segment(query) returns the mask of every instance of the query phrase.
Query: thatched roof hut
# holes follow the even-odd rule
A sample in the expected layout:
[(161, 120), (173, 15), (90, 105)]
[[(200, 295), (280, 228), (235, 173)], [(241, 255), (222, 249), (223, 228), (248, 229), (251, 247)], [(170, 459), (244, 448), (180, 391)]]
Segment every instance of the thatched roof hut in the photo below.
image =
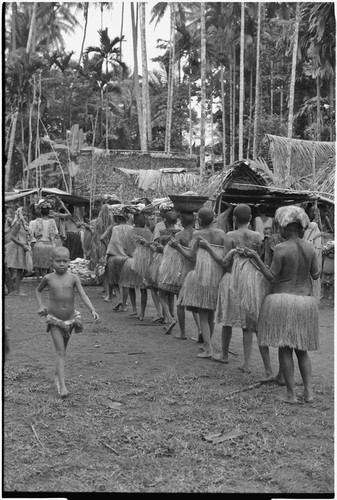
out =
[(272, 184), (272, 175), (265, 163), (260, 161), (242, 160), (234, 163), (228, 170), (219, 172), (206, 179), (199, 185), (198, 194), (208, 196), (213, 200), (215, 211), (218, 213), (224, 210), (226, 203), (236, 204), (241, 203), (247, 203), (253, 205), (264, 203), (275, 209), (280, 206), (307, 202), (316, 200), (329, 206), (334, 205), (334, 201), (332, 196), (323, 194), (316, 191), (308, 190), (296, 190), (279, 187)]

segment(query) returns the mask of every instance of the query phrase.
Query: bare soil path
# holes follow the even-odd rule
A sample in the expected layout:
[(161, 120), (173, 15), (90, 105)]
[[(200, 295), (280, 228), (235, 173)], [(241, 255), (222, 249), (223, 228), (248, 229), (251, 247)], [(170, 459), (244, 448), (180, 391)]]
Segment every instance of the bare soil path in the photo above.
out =
[[(237, 369), (242, 361), (242, 332), (234, 328), (231, 350), (238, 355), (232, 354), (228, 365), (197, 359), (198, 345), (191, 340), (182, 341), (172, 338), (179, 331), (177, 326), (171, 335), (164, 335), (163, 325), (150, 323), (155, 311), (150, 296), (145, 321), (141, 322), (127, 312), (113, 312), (113, 305), (102, 301), (102, 287), (85, 287), (101, 318), (100, 324), (94, 324), (88, 311), (78, 297), (77, 304), (85, 322), (84, 334), (73, 334), (69, 344), (66, 372), (70, 396), (65, 400), (59, 399), (53, 386), (54, 350), (51, 339), (45, 331), (45, 320), (37, 315), (37, 306), (34, 291), (37, 282), (25, 280), (22, 286), (28, 297), (6, 296), (5, 301), (5, 322), (12, 329), (9, 333), (10, 353), (3, 372), (4, 392), (4, 492), (95, 492), (99, 491), (138, 492), (329, 493), (333, 493), (334, 371), (334, 307), (332, 301), (324, 300), (320, 306), (320, 350), (310, 353), (316, 399), (314, 404), (290, 406), (277, 402), (276, 398), (285, 389), (274, 384), (257, 387), (226, 397), (232, 391), (246, 389), (265, 374), (255, 338), (252, 356), (252, 374), (248, 375)], [(191, 313), (187, 313), (187, 336), (194, 336), (196, 332)], [(213, 341), (219, 352), (221, 325), (216, 325)], [(270, 349), (275, 375), (278, 365), (276, 349)], [(299, 372), (296, 366), (296, 377), (299, 397), (303, 391)]]

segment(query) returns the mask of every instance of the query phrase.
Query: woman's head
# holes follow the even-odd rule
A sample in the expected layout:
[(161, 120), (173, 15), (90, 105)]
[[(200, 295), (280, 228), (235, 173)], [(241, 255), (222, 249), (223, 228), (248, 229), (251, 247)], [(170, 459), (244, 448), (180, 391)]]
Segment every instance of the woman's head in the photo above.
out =
[(169, 211), (165, 213), (164, 220), (165, 226), (168, 227), (174, 226), (177, 222), (177, 217), (178, 219), (176, 212), (172, 211)]
[(198, 212), (198, 221), (200, 226), (203, 227), (207, 227), (211, 225), (214, 219), (214, 211), (208, 208), (201, 208)]
[(280, 233), (283, 238), (286, 238), (292, 235), (298, 234), (298, 236), (303, 237), (304, 230), (308, 227), (310, 221), (306, 213), (303, 209), (299, 207), (294, 205), (289, 206), (281, 207), (276, 211), (275, 216), (275, 220), (278, 225), (280, 229)]
[(240, 225), (249, 223), (251, 219), (251, 210), (249, 206), (245, 204), (239, 204), (234, 209), (233, 214), (233, 218), (234, 218), (236, 223)]
[(144, 214), (142, 213), (134, 214), (134, 225), (137, 227), (145, 227), (145, 225), (146, 219)]
[(195, 218), (193, 213), (191, 212), (183, 212), (180, 214), (180, 218), (181, 224), (184, 228), (189, 227), (193, 227), (195, 224)]

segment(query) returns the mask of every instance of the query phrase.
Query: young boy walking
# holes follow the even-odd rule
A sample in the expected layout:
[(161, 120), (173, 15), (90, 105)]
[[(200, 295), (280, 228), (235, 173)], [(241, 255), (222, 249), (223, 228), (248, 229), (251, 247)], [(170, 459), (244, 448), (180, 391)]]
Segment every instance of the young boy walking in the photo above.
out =
[[(54, 342), (56, 353), (56, 362), (55, 385), (62, 399), (68, 396), (68, 391), (65, 385), (65, 364), (66, 350), (71, 334), (74, 329), (76, 333), (83, 331), (83, 326), (80, 314), (75, 309), (75, 290), (77, 290), (83, 302), (90, 311), (95, 321), (99, 322), (99, 317), (83, 288), (78, 276), (68, 271), (70, 257), (69, 250), (65, 247), (56, 247), (53, 252), (52, 257), (52, 265), (55, 272), (45, 275), (36, 289), (36, 295), (39, 307), (38, 314), (42, 316), (46, 316), (47, 324), (47, 332), (51, 333)], [(47, 286), (49, 289), (49, 308), (44, 307), (41, 293)]]

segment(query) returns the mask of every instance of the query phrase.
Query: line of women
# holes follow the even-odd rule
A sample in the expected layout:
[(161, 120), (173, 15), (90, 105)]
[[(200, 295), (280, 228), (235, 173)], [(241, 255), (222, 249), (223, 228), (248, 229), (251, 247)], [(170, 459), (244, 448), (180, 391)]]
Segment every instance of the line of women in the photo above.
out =
[[(313, 401), (310, 360), (306, 351), (318, 349), (318, 304), (313, 295), (313, 283), (320, 275), (314, 246), (303, 239), (303, 233), (309, 224), (309, 220), (303, 209), (296, 206), (279, 208), (274, 217), (284, 241), (275, 247), (273, 260), (269, 269), (261, 260), (262, 238), (260, 234), (247, 228), (250, 222), (250, 208), (246, 205), (240, 205), (234, 210), (237, 229), (226, 234), (213, 226), (214, 212), (203, 207), (198, 213), (198, 230), (194, 230), (194, 216), (190, 213), (180, 214), (181, 229), (177, 228), (177, 214), (169, 210), (164, 214), (164, 226), (155, 237), (145, 225), (146, 219), (143, 213), (134, 215), (134, 226), (127, 224), (127, 215), (118, 208), (114, 215), (114, 222), (100, 238), (107, 248), (106, 273), (108, 288), (108, 301), (114, 292), (119, 300), (113, 310), (126, 311), (128, 298), (132, 307), (131, 315), (136, 315), (140, 320), (144, 319), (147, 300), (147, 290), (150, 289), (158, 316), (153, 320), (165, 322), (165, 333), (170, 334), (179, 321), (180, 332), (175, 338), (185, 339), (185, 308), (194, 313), (200, 344), (199, 358), (217, 358), (213, 353), (212, 340), (215, 320), (231, 328), (224, 331), (222, 361), (228, 364), (228, 349), (232, 326), (242, 326), (245, 363), (242, 370), (248, 372), (253, 332), (257, 333), (260, 350), (266, 373), (266, 381), (277, 381), (287, 387), (286, 397), (282, 400), (291, 403), (298, 402), (295, 392), (294, 372), (292, 354), (295, 350), (304, 385), (304, 402)], [(269, 355), (269, 347), (278, 347), (280, 363), (278, 377), (272, 377)], [(136, 301), (136, 289), (141, 292), (141, 310), (138, 316)], [(175, 315), (174, 300), (177, 296), (177, 309)]]

